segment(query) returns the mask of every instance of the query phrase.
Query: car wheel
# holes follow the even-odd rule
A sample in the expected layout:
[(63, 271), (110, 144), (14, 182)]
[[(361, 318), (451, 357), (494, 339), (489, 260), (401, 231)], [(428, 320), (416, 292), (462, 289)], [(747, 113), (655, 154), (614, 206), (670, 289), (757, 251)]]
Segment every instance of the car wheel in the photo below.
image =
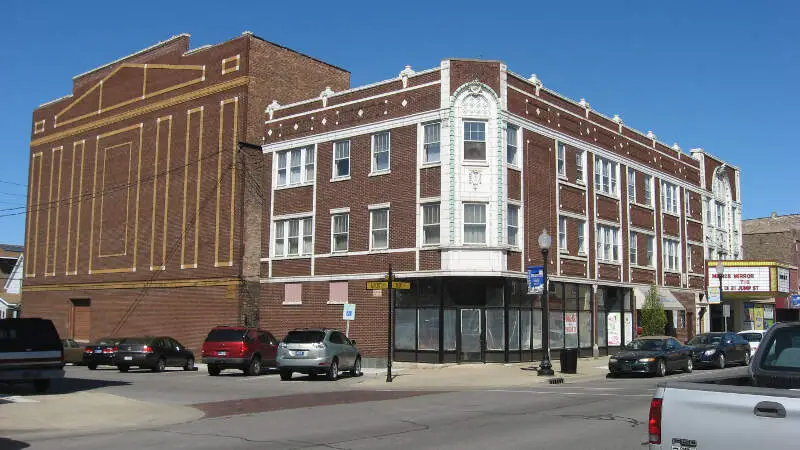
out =
[(219, 367), (210, 365), (207, 368), (210, 376), (217, 376), (221, 373), (221, 369)]
[(291, 380), (293, 374), (291, 371), (287, 370), (280, 370), (279, 373), (280, 373), (280, 377), (282, 381), (287, 381)]
[(50, 386), (50, 380), (48, 379), (36, 379), (33, 383), (34, 388), (35, 392), (40, 393), (42, 393), (48, 390)]
[(258, 356), (254, 356), (251, 361), (248, 367), (245, 371), (245, 375), (250, 376), (258, 376), (261, 372), (261, 361)]
[(189, 357), (186, 361), (183, 367), (184, 372), (185, 371), (193, 371), (195, 368), (195, 362), (193, 358)]
[(129, 366), (121, 365), (119, 366), (118, 367), (119, 371), (125, 373), (129, 371)]
[(87, 366), (89, 370), (96, 370), (97, 366), (97, 364), (88, 364)]
[(693, 370), (693, 362), (691, 357), (688, 357), (687, 360), (685, 367), (685, 372), (687, 373), (691, 373)]
[(657, 363), (656, 376), (660, 377), (664, 377), (666, 374), (666, 366), (664, 360), (659, 360)]
[(744, 364), (746, 366), (748, 366), (750, 364), (751, 356), (749, 352), (747, 353), (745, 353)]
[(159, 358), (156, 363), (156, 364), (151, 370), (156, 373), (165, 371), (166, 366), (166, 362), (163, 358)]
[(360, 377), (362, 374), (362, 366), (361, 359), (362, 358), (358, 357), (355, 362), (352, 369), (351, 368), (350, 375), (353, 377)]
[(724, 369), (726, 366), (726, 359), (724, 354), (720, 353), (717, 357), (716, 361), (716, 365), (718, 369)]
[(329, 369), (327, 373), (327, 376), (328, 380), (333, 381), (337, 380), (339, 373), (338, 359), (334, 358), (331, 363)]

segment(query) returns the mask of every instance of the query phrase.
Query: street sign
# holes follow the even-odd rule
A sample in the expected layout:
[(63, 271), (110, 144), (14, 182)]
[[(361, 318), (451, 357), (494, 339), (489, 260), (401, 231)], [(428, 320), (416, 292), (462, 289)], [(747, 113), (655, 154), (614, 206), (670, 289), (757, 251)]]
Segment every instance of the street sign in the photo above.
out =
[(795, 309), (800, 309), (800, 295), (796, 294), (794, 294), (790, 296), (790, 308)]
[(347, 303), (343, 305), (343, 320), (350, 321), (354, 320), (355, 316), (356, 304), (352, 303)]
[(544, 280), (543, 273), (543, 266), (532, 266), (528, 268), (527, 272), (528, 286), (528, 294), (541, 294), (543, 291)]
[[(366, 289), (371, 290), (383, 290), (388, 289), (389, 286), (388, 281), (367, 281), (366, 284)], [(411, 282), (393, 281), (392, 286), (393, 289), (406, 290), (411, 289)]]
[(732, 315), (731, 314), (730, 304), (723, 304), (723, 317), (728, 318)]
[(708, 298), (707, 300), (709, 304), (719, 304), (720, 302), (720, 294), (719, 287), (715, 286), (716, 287), (709, 287), (708, 290)]

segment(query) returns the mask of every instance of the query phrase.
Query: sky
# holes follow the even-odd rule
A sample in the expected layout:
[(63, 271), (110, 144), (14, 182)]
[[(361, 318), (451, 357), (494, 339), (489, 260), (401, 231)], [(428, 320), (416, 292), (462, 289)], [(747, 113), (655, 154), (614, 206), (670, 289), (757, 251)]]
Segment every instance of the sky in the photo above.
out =
[(396, 77), (406, 64), (418, 70), (437, 67), (442, 59), (451, 57), (501, 60), (515, 73), (527, 76), (535, 72), (546, 87), (572, 99), (586, 98), (594, 110), (609, 116), (620, 114), (625, 124), (646, 133), (651, 129), (663, 143), (678, 143), (684, 151), (699, 147), (741, 169), (743, 219), (800, 212), (800, 199), (795, 182), (800, 159), (794, 133), (799, 129), (800, 31), (800, 1), (782, 1), (596, 1), (544, 2), (533, 0), (500, 2), (448, 1), (339, 2), (193, 1), (81, 2), (3, 0), (0, 5), (0, 65), (0, 132), (5, 143), (0, 148), (0, 243), (23, 244), (26, 196), (32, 112), (38, 105), (71, 93), (71, 77), (181, 33), (191, 33), (191, 48), (222, 42), (247, 32), (349, 70), (353, 87)]

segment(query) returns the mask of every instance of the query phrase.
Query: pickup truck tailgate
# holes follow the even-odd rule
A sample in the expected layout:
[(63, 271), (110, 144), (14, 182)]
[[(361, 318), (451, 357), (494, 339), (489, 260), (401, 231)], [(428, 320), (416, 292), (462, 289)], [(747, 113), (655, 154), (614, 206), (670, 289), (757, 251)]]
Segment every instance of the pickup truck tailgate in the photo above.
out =
[(662, 395), (661, 432), (661, 445), (652, 444), (650, 449), (689, 450), (742, 449), (797, 450), (800, 437), (800, 392), (774, 389), (775, 395), (764, 394), (770, 389), (688, 383), (669, 383), (667, 388), (660, 388), (655, 396)]

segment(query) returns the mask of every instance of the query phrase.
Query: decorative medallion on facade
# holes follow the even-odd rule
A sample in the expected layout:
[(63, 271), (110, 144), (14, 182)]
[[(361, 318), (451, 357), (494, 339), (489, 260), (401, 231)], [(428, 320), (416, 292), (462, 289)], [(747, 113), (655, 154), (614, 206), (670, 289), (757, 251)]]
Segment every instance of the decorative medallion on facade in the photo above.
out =
[[(486, 117), (489, 115), (490, 109), (488, 101), (480, 94), (480, 85), (476, 86), (470, 86), (470, 93), (472, 94), (465, 99), (462, 105), (462, 117)], [(477, 88), (477, 91), (472, 89)]]
[(472, 185), (474, 190), (477, 191), (482, 181), (481, 176), (482, 178), (482, 173), (480, 169), (471, 169), (469, 173), (469, 183)]

